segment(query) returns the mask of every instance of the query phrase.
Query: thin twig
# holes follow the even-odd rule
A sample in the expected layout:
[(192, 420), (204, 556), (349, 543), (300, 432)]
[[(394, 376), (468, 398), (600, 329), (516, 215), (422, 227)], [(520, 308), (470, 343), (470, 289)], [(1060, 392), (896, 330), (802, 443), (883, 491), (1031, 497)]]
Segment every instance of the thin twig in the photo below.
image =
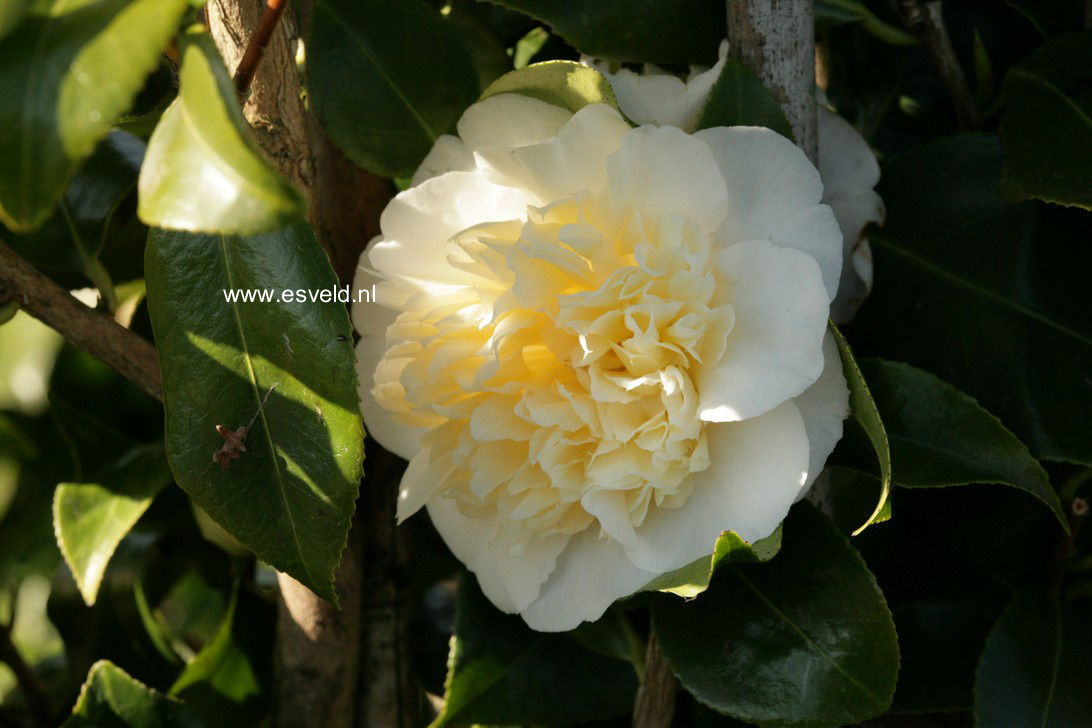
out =
[(980, 123), (979, 115), (963, 70), (958, 61), (944, 22), (940, 0), (899, 0), (898, 6), (906, 28), (919, 38), (926, 47), (952, 102), (960, 129), (976, 129)]
[(35, 726), (46, 728), (51, 725), (51, 711), (46, 693), (36, 674), (25, 661), (12, 641), (9, 626), (5, 624), (0, 624), (0, 661), (8, 666), (13, 672), (25, 700), (31, 712)]
[(644, 676), (635, 698), (632, 723), (633, 728), (667, 728), (671, 726), (675, 710), (676, 680), (661, 651), (654, 631), (650, 633), (647, 645)]
[(264, 13), (237, 67), (234, 78), (234, 83), (239, 94), (245, 96), (255, 75), (264, 53), (266, 47), (269, 43), (281, 17), (288, 4), (288, 0), (267, 0)]
[(0, 240), (0, 303), (15, 300), (25, 311), (57, 331), (69, 342), (112, 367), (153, 398), (162, 401), (162, 379), (155, 347), (145, 339), (120, 325), (110, 316), (86, 306), (22, 259), (9, 247)]

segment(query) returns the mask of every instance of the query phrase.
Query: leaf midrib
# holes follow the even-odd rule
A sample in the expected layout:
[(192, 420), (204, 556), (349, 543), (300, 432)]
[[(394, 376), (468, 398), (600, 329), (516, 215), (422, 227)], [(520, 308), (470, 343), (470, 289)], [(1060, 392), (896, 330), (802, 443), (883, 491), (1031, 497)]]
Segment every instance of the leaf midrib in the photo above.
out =
[[(238, 309), (238, 302), (229, 302), (238, 333), (249, 381), (254, 395), (263, 432), (269, 451), (275, 474), (275, 482), (285, 510), (301, 565), (311, 583), (318, 585), (308, 564), (299, 538), (298, 531), (293, 514), (288, 502), (279, 461), (264, 407), (262, 403), (262, 397), (257, 383), (251, 354)], [(219, 237), (225, 275), (229, 289), (235, 288), (228, 257), (226, 236), (220, 233)]]
[(329, 8), (325, 2), (319, 2), (316, 7), (322, 10), (326, 15), (336, 22), (359, 49), (407, 109), (416, 122), (420, 125), (431, 142), (435, 142), (439, 136), (431, 127), (390, 76), (368, 46), (346, 22)]
[(828, 653), (821, 647), (798, 625), (785, 614), (763, 594), (759, 588), (747, 577), (739, 567), (734, 567), (734, 574), (755, 594), (757, 598), (781, 620), (800, 636), (813, 651), (820, 656), (848, 682), (856, 688), (882, 710), (886, 709), (888, 705), (847, 671)]
[(1029, 319), (1092, 348), (1092, 340), (1069, 328), (1014, 300), (953, 273), (909, 250), (878, 235), (874, 235), (870, 238), (872, 243), (899, 256), (909, 262), (956, 287), (961, 288), (1000, 305)]

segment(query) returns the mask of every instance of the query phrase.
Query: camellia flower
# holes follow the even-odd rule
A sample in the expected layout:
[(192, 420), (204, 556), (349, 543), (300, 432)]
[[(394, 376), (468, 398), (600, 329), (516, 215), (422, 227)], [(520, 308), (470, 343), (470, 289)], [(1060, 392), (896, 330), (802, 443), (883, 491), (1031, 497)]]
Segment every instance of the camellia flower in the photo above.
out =
[[(874, 189), (880, 178), (879, 166), (867, 143), (851, 125), (828, 108), (825, 94), (817, 87), (818, 143), (818, 166), (824, 187), (823, 202), (831, 207), (842, 231), (844, 263), (837, 296), (832, 303), (831, 316), (836, 323), (843, 323), (851, 320), (872, 288), (872, 258), (869, 243), (864, 234), (867, 225), (883, 223), (885, 210), (881, 199)], [(710, 69), (692, 68), (688, 78), (684, 80), (652, 64), (645, 64), (642, 73), (615, 68), (609, 63), (587, 58), (583, 61), (600, 71), (610, 82), (622, 112), (636, 123), (674, 126), (689, 132), (694, 131), (705, 103), (726, 62), (729, 43), (723, 40), (719, 52), (719, 61)]]
[(721, 531), (732, 530), (751, 543), (769, 535), (810, 486), (841, 434), (849, 398), (836, 348), (825, 327), (842, 265), (842, 235), (824, 196), (819, 172), (791, 142), (764, 128), (713, 128), (691, 134), (669, 126), (630, 126), (613, 107), (596, 103), (572, 112), (520, 94), (498, 94), (469, 107), (458, 123), (458, 136), (441, 137), (408, 188), (389, 204), (358, 272), (357, 289), (377, 283), (378, 303), (354, 306), (364, 416), (369, 431), (381, 444), (410, 461), (401, 485), (397, 515), (402, 521), (425, 505), (439, 533), (496, 606), (542, 631), (566, 630), (599, 617), (612, 602), (710, 553)]

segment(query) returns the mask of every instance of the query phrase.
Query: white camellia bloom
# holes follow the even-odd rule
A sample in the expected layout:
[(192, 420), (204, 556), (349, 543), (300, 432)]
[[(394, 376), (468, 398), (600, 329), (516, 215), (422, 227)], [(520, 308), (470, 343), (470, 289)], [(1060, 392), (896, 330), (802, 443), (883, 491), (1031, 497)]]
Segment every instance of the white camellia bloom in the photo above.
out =
[(379, 304), (355, 304), (362, 403), (367, 429), (381, 444), (410, 461), (399, 495), (399, 520), (426, 506), (438, 531), (496, 606), (542, 631), (561, 631), (599, 617), (612, 602), (711, 552), (720, 532), (731, 529), (750, 542), (769, 536), (814, 480), (841, 433), (849, 402), (837, 349), (825, 326), (842, 267), (841, 232), (824, 196), (819, 172), (791, 142), (765, 128), (713, 128), (692, 134), (667, 126), (630, 127), (615, 109), (599, 103), (572, 112), (522, 95), (500, 93), (471, 106), (458, 123), (458, 137), (442, 136), (408, 188), (389, 204), (358, 271), (357, 289), (377, 283)]
[[(872, 288), (872, 260), (870, 247), (864, 232), (867, 225), (883, 223), (885, 210), (881, 199), (874, 189), (880, 178), (879, 166), (867, 143), (853, 127), (827, 107), (826, 95), (818, 88), (818, 165), (824, 188), (823, 202), (832, 208), (842, 230), (844, 264), (837, 297), (832, 303), (831, 316), (837, 324), (851, 320)], [(610, 63), (585, 58), (584, 62), (594, 67), (609, 80), (623, 114), (637, 123), (674, 126), (688, 132), (694, 131), (709, 93), (718, 79), (727, 58), (728, 43), (721, 43), (718, 62), (710, 69), (693, 68), (686, 81), (652, 64), (646, 64), (640, 74), (628, 69), (613, 69)]]

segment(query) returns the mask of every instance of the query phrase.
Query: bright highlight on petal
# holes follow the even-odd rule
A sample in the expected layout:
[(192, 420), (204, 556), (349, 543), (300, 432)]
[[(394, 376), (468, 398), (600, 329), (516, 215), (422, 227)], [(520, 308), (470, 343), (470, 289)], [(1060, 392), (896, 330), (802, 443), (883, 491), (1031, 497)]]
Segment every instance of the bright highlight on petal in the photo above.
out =
[[(362, 407), (370, 431), (410, 461), (399, 498), (400, 521), (424, 505), (451, 550), (477, 575), (484, 592), (502, 610), (520, 613), (534, 629), (563, 630), (596, 618), (616, 599), (709, 553), (722, 529), (759, 539), (773, 531), (833, 446), (830, 422), (846, 414), (844, 387), (825, 379), (807, 414), (824, 425), (813, 429), (793, 399), (812, 390), (821, 376), (840, 379), (823, 346), (829, 301), (836, 285), (842, 240), (814, 168), (779, 137), (755, 129), (718, 129), (712, 141), (665, 126), (631, 128), (614, 109), (591, 104), (575, 114), (505, 93), (471, 107), (458, 126), (462, 139), (444, 138), (422, 166), (421, 183), (398, 196), (382, 216), (382, 231), (361, 260), (361, 280), (377, 274), (380, 300), (391, 312), (357, 303), (353, 318), (362, 335), (358, 360), (366, 390)], [(808, 443), (812, 431), (822, 440), (823, 453)]]

